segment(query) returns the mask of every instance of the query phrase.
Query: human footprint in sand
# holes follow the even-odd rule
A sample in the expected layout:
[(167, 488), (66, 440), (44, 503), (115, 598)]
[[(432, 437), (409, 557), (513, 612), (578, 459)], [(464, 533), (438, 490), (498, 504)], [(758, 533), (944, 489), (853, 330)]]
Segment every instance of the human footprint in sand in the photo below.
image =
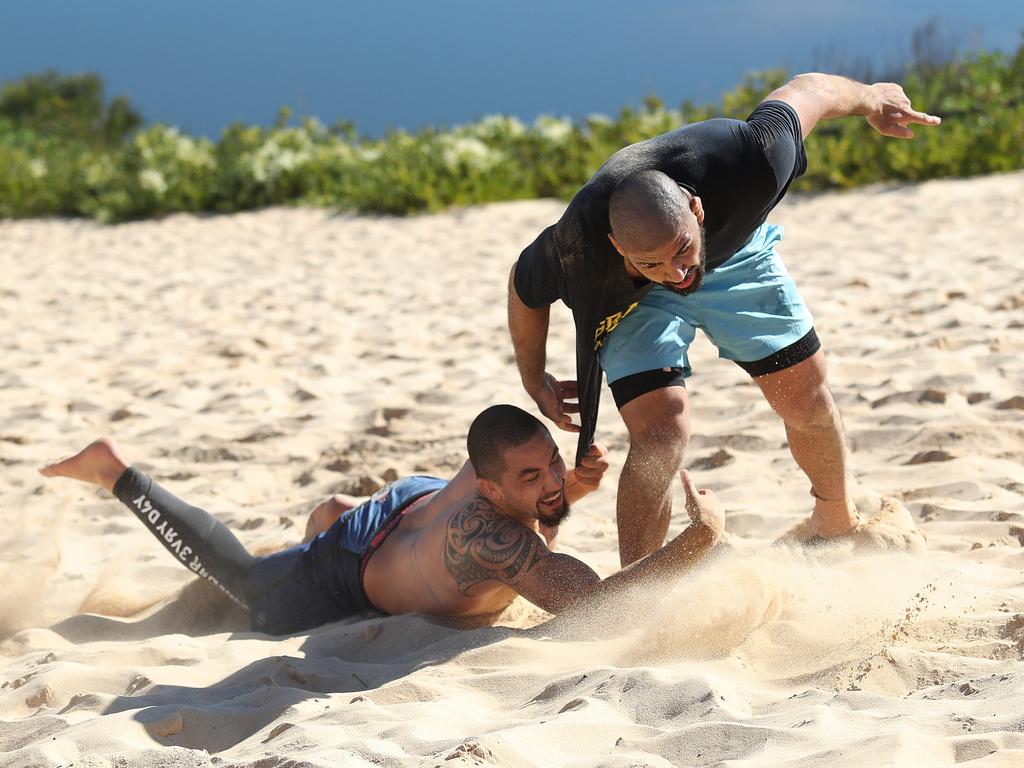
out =
[[(573, 199), (559, 221), (541, 232), (513, 266), (509, 284), (509, 326), (523, 385), (543, 413), (564, 430), (581, 432), (578, 455), (585, 454), (595, 431), (603, 373), (628, 431), (631, 445), (620, 477), (617, 505), (620, 560), (624, 566), (659, 548), (667, 533), (671, 510), (670, 480), (681, 463), (690, 432), (690, 406), (684, 382), (691, 372), (688, 350), (699, 327), (724, 357), (735, 362), (750, 375), (784, 423), (792, 456), (808, 478), (815, 501), (810, 523), (814, 535), (829, 538), (854, 532), (859, 520), (847, 479), (847, 460), (841, 420), (828, 385), (825, 362), (811, 314), (776, 250), (783, 231), (765, 220), (807, 166), (803, 142), (820, 121), (859, 115), (884, 137), (912, 138), (912, 125), (937, 126), (940, 118), (917, 111), (899, 85), (892, 83), (863, 84), (823, 73), (801, 74), (766, 97), (745, 120), (717, 119), (694, 123), (615, 152)], [(576, 334), (576, 381), (559, 381), (545, 370), (550, 305), (560, 299), (573, 310)]]
[(682, 533), (657, 552), (604, 580), (580, 560), (551, 550), (559, 525), (569, 513), (570, 505), (597, 488), (608, 466), (605, 449), (593, 445), (578, 467), (568, 471), (549, 432), (539, 420), (513, 405), (497, 405), (484, 410), (472, 423), (467, 438), (469, 459), (451, 481), (417, 475), (390, 484), (359, 505), (348, 497), (333, 497), (312, 510), (303, 544), (265, 557), (253, 557), (228, 529), (208, 513), (177, 498), (128, 463), (112, 438), (98, 439), (76, 455), (40, 469), (46, 477), (66, 477), (100, 486), (124, 502), (184, 566), (210, 581), (250, 612), (253, 630), (284, 635), (373, 610), (392, 614), (416, 612), (453, 617), (482, 616), (499, 613), (519, 595), (552, 614), (642, 581), (673, 577), (698, 564), (722, 536), (725, 522), (720, 503), (710, 490), (697, 490), (687, 472), (681, 472), (691, 523)]

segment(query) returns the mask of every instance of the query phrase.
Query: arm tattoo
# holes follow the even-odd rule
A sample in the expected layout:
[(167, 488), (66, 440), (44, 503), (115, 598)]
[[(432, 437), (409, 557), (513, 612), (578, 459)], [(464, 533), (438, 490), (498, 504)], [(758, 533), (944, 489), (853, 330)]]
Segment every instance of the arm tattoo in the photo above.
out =
[(475, 499), (453, 515), (449, 521), (444, 550), (444, 564), (454, 578), (461, 595), (470, 596), (469, 590), (476, 584), (491, 580), (496, 580), (514, 586), (542, 557), (537, 551), (539, 540), (535, 534), (523, 525), (496, 512), (490, 504), (482, 499)]

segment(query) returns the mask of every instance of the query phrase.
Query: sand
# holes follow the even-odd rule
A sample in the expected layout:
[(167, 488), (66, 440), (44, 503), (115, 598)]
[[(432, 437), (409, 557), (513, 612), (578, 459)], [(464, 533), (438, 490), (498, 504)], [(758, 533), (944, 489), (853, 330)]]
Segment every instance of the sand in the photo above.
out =
[[(685, 459), (699, 483), (721, 494), (732, 544), (696, 575), (630, 599), (616, 616), (555, 618), (519, 600), (495, 627), (461, 629), (419, 616), (357, 618), (286, 639), (249, 633), (245, 617), (178, 565), (126, 510), (102, 492), (68, 481), (44, 481), (34, 469), (106, 433), (117, 436), (129, 457), (182, 497), (212, 511), (261, 552), (299, 540), (307, 511), (332, 491), (367, 492), (392, 474), (449, 474), (463, 462), (465, 429), (479, 409), (497, 400), (530, 406), (519, 386), (505, 327), (505, 279), (513, 258), (563, 207), (553, 200), (501, 204), (400, 221), (290, 208), (216, 217), (185, 216), (113, 227), (59, 220), (0, 222), (0, 764), (7, 766), (603, 766), (737, 765), (748, 766), (1024, 766), (1024, 174), (789, 198), (771, 219), (788, 229), (781, 251), (816, 317), (851, 446), (853, 474), (866, 492), (890, 497), (928, 539), (924, 552), (772, 544), (812, 508), (807, 483), (788, 455), (782, 426), (742, 371), (699, 337), (693, 355), (694, 436)], [(598, 435), (611, 452), (612, 467), (602, 489), (579, 504), (560, 537), (561, 547), (607, 575), (617, 567), (614, 496), (627, 438), (607, 392)], [(572, 374), (572, 333), (567, 311), (554, 311), (548, 368), (561, 377)], [(564, 452), (574, 450), (573, 435), (557, 434)], [(678, 503), (672, 531), (686, 524)]]

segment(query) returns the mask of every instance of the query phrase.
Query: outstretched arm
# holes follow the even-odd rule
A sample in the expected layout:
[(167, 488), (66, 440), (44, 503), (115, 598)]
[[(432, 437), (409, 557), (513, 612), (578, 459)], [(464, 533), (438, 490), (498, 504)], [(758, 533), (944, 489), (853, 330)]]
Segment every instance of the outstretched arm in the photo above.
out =
[[(721, 504), (713, 492), (707, 489), (698, 490), (687, 472), (683, 469), (679, 475), (686, 493), (686, 508), (692, 521), (686, 529), (660, 549), (603, 580), (593, 579), (585, 584), (575, 584), (575, 594), (563, 595), (558, 610), (603, 597), (640, 583), (659, 580), (680, 575), (692, 569), (702, 560), (720, 539), (724, 531), (724, 516)], [(593, 573), (589, 568), (579, 561), (566, 555), (550, 555), (564, 560), (540, 560), (521, 586), (520, 593), (529, 600), (552, 612), (556, 611), (538, 602), (530, 595), (534, 591), (563, 591), (560, 586), (571, 572), (565, 560), (572, 560)]]
[(780, 100), (790, 104), (798, 114), (804, 139), (808, 136), (819, 121), (857, 115), (862, 116), (882, 135), (899, 138), (913, 138), (913, 132), (910, 126), (914, 124), (933, 126), (940, 124), (941, 118), (915, 110), (900, 85), (893, 83), (864, 84), (839, 76), (817, 73), (800, 74), (767, 96), (765, 101)]
[(554, 553), (527, 527), (509, 518), (497, 515), (487, 502), (478, 499), (453, 516), (449, 526), (444, 555), (446, 567), (463, 594), (470, 595), (475, 585), (494, 580), (503, 582), (532, 603), (552, 613), (556, 613), (583, 602), (643, 581), (678, 575), (695, 566), (722, 536), (724, 524), (720, 503), (709, 490), (698, 491), (684, 470), (682, 477), (687, 493), (687, 506), (692, 522), (684, 531), (663, 548), (603, 581), (591, 568), (581, 561), (566, 554)]

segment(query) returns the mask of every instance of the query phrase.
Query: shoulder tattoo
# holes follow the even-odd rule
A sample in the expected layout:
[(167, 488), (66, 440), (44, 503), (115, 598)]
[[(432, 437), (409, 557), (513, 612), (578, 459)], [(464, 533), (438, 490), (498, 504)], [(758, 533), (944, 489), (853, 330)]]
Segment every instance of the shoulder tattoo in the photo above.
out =
[(470, 590), (474, 585), (494, 579), (512, 586), (543, 557), (538, 551), (539, 538), (525, 526), (498, 513), (484, 499), (474, 499), (453, 515), (448, 524), (444, 550), (444, 564), (454, 578), (461, 594), (470, 597)]

